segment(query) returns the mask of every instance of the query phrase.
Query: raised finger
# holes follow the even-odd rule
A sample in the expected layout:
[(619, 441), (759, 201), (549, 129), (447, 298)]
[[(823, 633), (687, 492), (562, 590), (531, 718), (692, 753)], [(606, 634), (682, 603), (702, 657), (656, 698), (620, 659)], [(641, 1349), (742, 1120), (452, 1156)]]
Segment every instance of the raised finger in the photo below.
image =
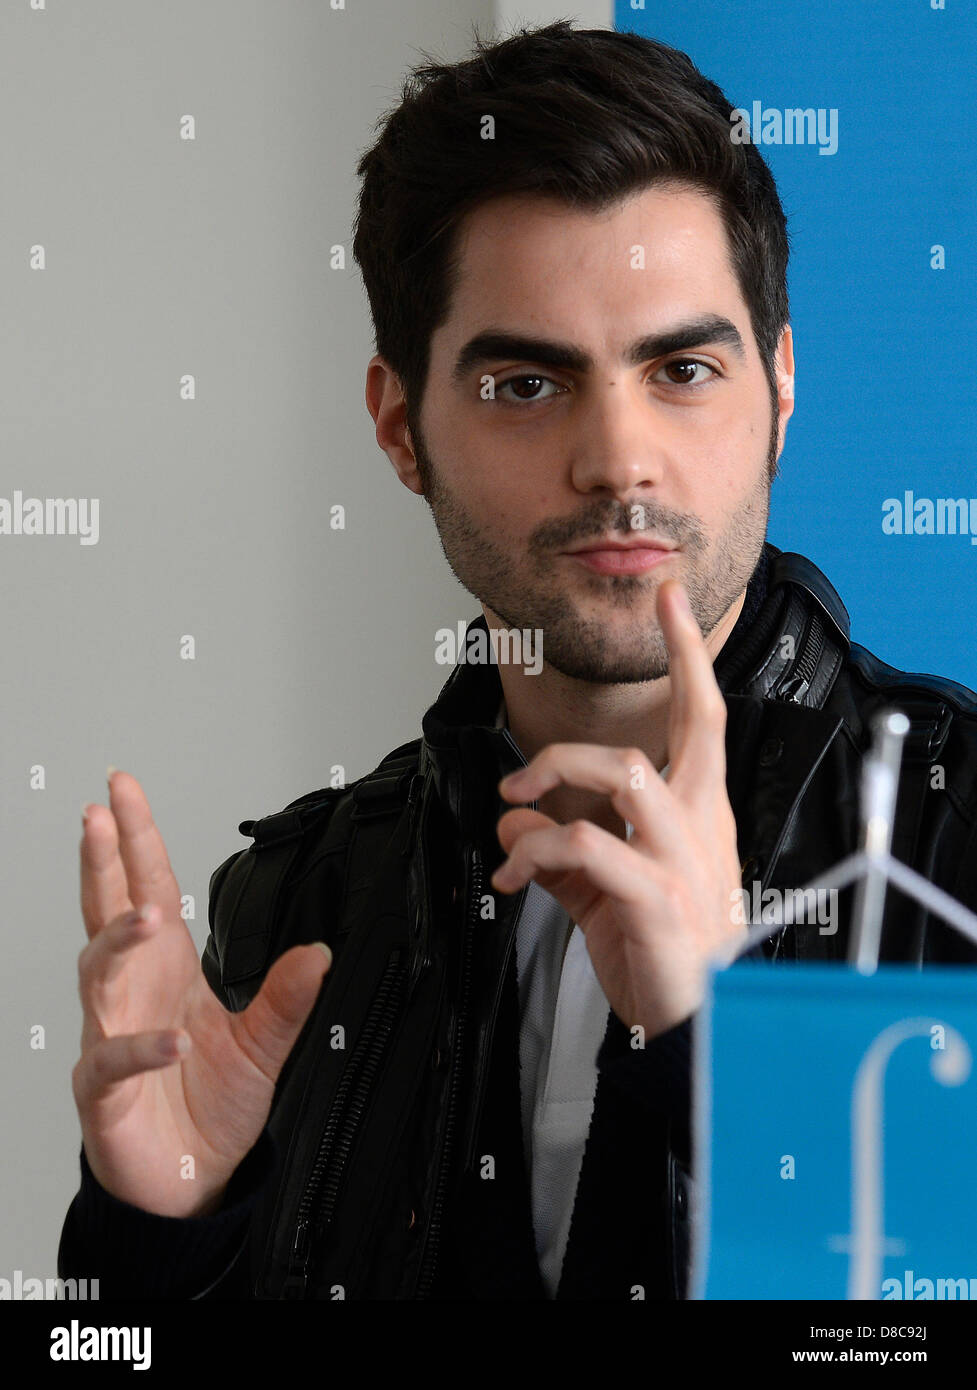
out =
[(110, 922), (132, 908), (124, 867), (119, 851), (119, 838), (115, 819), (109, 808), (93, 803), (87, 807), (80, 846), (81, 907), (87, 935), (92, 938)]
[(119, 848), (126, 875), (130, 897), (135, 907), (151, 901), (158, 903), (166, 914), (178, 914), (180, 909), (179, 891), (163, 840), (153, 820), (147, 799), (138, 781), (127, 773), (116, 769), (109, 782), (110, 803), (119, 832)]
[(674, 791), (715, 796), (718, 785), (725, 786), (725, 745), (726, 705), (716, 680), (712, 661), (696, 619), (692, 613), (684, 590), (677, 580), (663, 581), (658, 592), (658, 616), (669, 651), (670, 696), (669, 711), (669, 785)]

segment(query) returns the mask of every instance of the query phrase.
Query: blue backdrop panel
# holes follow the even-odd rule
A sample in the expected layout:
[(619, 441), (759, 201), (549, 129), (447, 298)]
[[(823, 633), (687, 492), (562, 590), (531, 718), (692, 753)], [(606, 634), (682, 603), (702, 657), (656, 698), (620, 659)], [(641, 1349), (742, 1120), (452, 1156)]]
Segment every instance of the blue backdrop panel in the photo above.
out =
[(870, 978), (840, 966), (742, 963), (713, 977), (710, 997), (696, 1025), (695, 1140), (698, 1198), (693, 1296), (714, 1299), (977, 1299), (977, 1002), (972, 969), (932, 966), (921, 972), (905, 966), (883, 966)]
[(972, 330), (977, 298), (977, 126), (972, 117), (977, 74), (977, 5), (968, 0), (731, 0), (616, 0), (615, 25), (681, 48), (745, 112), (809, 108), (823, 112), (826, 135), (835, 111), (837, 147), (828, 154), (832, 141), (793, 144), (757, 142), (778, 183), (792, 241), (789, 283), (796, 372), (796, 401), (772, 498), (770, 539), (781, 548), (804, 552), (825, 571), (850, 609), (854, 639), (902, 669), (933, 671), (977, 688), (977, 414)]

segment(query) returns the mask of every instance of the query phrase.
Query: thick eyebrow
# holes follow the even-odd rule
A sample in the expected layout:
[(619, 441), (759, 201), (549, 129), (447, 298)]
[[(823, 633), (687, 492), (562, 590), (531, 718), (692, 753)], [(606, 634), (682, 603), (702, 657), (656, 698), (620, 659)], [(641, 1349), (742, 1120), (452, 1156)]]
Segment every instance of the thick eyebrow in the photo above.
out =
[[(460, 384), (473, 367), (503, 358), (518, 358), (542, 365), (585, 373), (595, 368), (594, 360), (587, 352), (572, 344), (533, 337), (490, 328), (471, 338), (461, 349), (452, 370), (451, 378), (454, 384)], [(710, 315), (698, 319), (674, 325), (634, 341), (625, 349), (622, 360), (629, 365), (639, 365), (645, 361), (679, 351), (721, 343), (731, 348), (741, 360), (745, 359), (745, 349), (740, 333), (731, 321), (721, 316)]]

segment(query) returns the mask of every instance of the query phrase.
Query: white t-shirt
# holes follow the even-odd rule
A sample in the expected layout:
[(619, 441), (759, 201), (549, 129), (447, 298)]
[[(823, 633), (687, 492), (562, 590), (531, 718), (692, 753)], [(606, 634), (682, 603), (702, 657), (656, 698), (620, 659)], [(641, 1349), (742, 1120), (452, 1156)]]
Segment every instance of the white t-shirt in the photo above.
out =
[(530, 1183), (537, 1253), (542, 1277), (551, 1298), (555, 1297), (560, 1278), (585, 1145), (591, 1121), (597, 1085), (596, 1057), (608, 1024), (609, 1006), (594, 973), (582, 931), (575, 925), (563, 956), (570, 916), (551, 895), (531, 880), (517, 927), (516, 945), (520, 1019), (520, 1059), (523, 1143)]

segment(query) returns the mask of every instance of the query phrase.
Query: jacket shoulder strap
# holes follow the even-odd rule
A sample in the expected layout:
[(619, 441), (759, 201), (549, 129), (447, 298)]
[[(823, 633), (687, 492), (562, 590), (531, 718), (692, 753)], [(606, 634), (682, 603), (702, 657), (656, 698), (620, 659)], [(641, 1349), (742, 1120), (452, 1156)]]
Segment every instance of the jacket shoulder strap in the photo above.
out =
[[(370, 773), (343, 788), (326, 788), (305, 794), (279, 812), (240, 823), (239, 832), (252, 838), (252, 844), (228, 857), (213, 873), (209, 887), (209, 922), (211, 930), (200, 962), (209, 983), (228, 1008), (243, 1009), (257, 991), (266, 970), (284, 947), (279, 938), (286, 883), (301, 850), (309, 846), (310, 837), (322, 852), (346, 855), (346, 891), (335, 909), (345, 920), (389, 842), (391, 832), (415, 785), (420, 739), (394, 750)], [(342, 934), (345, 921), (341, 919), (336, 935)]]

